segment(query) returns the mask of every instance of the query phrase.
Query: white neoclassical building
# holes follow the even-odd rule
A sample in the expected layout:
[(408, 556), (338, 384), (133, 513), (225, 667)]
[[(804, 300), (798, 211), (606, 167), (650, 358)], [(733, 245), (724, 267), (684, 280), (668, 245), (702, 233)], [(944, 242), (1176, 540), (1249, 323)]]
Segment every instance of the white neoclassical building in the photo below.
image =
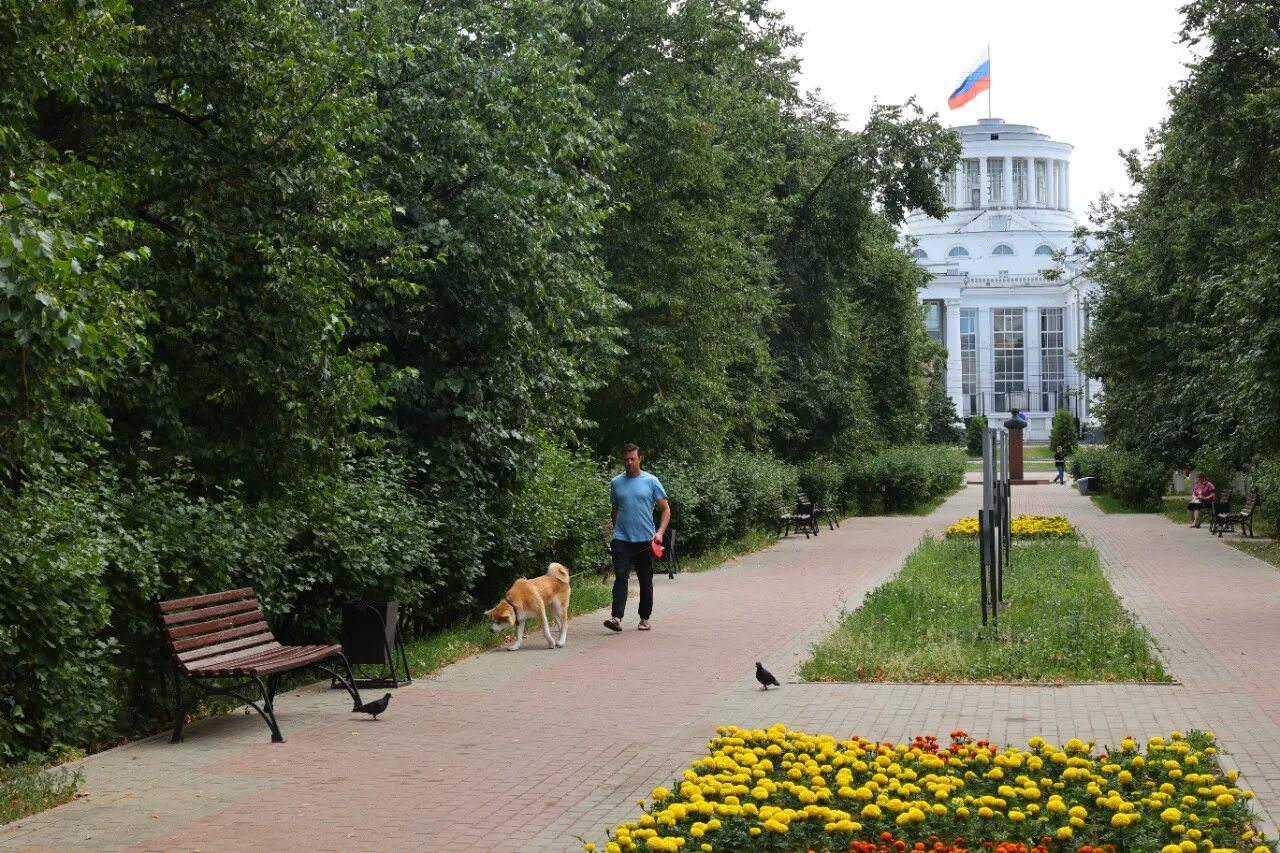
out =
[[(1088, 320), (1084, 298), (1097, 286), (1079, 273), (1084, 257), (1071, 235), (1075, 224), (1069, 206), (1071, 145), (1053, 139), (1029, 125), (1008, 124), (1000, 118), (987, 118), (955, 129), (962, 137), (963, 155), (955, 173), (942, 183), (950, 211), (944, 220), (933, 219), (917, 209), (908, 216), (906, 226), (917, 261), (934, 274), (931, 282), (921, 293), (929, 335), (947, 347), (947, 389), (960, 415), (1007, 418), (1012, 407), (1028, 413), (1028, 439), (1047, 439), (1053, 413), (1065, 406), (1085, 424), (1092, 422), (1091, 409), (1099, 387), (1077, 371), (1075, 355)], [(1051, 281), (1043, 273), (1059, 267), (1063, 273)], [(1066, 252), (1066, 260), (1058, 264), (1053, 253)]]

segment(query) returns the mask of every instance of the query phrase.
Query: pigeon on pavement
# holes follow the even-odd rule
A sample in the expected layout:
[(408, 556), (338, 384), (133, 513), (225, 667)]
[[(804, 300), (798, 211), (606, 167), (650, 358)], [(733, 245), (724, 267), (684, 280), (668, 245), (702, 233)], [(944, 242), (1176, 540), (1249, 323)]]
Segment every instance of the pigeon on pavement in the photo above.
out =
[(371, 714), (375, 721), (380, 713), (385, 712), (391, 698), (392, 694), (388, 693), (381, 698), (367, 703), (356, 709), (356, 712)]
[(781, 686), (777, 679), (767, 670), (764, 668), (760, 662), (756, 662), (756, 672), (755, 676), (758, 682), (762, 685), (762, 689), (767, 690), (770, 685), (777, 686)]

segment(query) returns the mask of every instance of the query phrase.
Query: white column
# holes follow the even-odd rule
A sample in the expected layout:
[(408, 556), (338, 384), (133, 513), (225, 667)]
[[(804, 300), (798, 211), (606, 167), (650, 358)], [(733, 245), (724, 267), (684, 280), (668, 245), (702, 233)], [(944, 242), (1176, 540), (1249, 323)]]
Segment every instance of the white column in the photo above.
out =
[(1005, 198), (1005, 203), (1007, 207), (1012, 207), (1016, 206), (1017, 200), (1014, 195), (1013, 182), (1013, 157), (1005, 157), (1003, 160), (1003, 178)]
[(993, 393), (994, 389), (993, 329), (992, 308), (982, 306), (977, 313), (977, 369), (976, 384), (980, 396), (979, 407), (986, 407), (989, 412), (994, 403)]
[(986, 157), (978, 157), (979, 171), (980, 208), (986, 209), (989, 203), (989, 189), (988, 184), (987, 161)]
[(1059, 208), (1065, 210), (1069, 209), (1067, 189), (1067, 160), (1061, 160), (1057, 162), (1059, 167), (1058, 178), (1058, 204)]
[(956, 190), (955, 201), (955, 208), (962, 209), (968, 206), (967, 193), (967, 188), (964, 181), (963, 159), (957, 163), (954, 177)]
[(1048, 208), (1052, 209), (1057, 207), (1057, 179), (1055, 173), (1055, 159), (1046, 158), (1046, 203)]
[(1026, 308), (1024, 316), (1024, 327), (1025, 361), (1026, 373), (1025, 378), (1029, 409), (1039, 411), (1042, 405), (1040, 395), (1042, 380), (1042, 370), (1039, 305)]
[(946, 390), (956, 408), (958, 417), (962, 417), (962, 375), (960, 325), (960, 299), (946, 299), (945, 332), (947, 353), (946, 382)]
[(1036, 205), (1036, 187), (1035, 158), (1025, 158), (1026, 168), (1027, 206), (1032, 207)]
[(1070, 203), (1069, 205), (1070, 195), (1069, 161), (1063, 160), (1064, 172), (1064, 190), (1063, 194), (1064, 200), (1064, 209), (1070, 209)]

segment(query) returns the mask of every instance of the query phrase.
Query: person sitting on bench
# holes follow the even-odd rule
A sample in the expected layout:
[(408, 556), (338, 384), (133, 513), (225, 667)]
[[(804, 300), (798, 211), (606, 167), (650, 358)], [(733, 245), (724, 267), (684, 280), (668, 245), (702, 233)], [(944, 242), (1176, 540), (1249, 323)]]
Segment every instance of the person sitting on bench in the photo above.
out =
[(1216, 490), (1214, 484), (1210, 482), (1204, 472), (1198, 472), (1197, 481), (1192, 491), (1192, 499), (1188, 506), (1190, 518), (1190, 527), (1199, 528), (1201, 523), (1202, 513), (1206, 511), (1212, 514), (1214, 510), (1214, 504), (1216, 496)]

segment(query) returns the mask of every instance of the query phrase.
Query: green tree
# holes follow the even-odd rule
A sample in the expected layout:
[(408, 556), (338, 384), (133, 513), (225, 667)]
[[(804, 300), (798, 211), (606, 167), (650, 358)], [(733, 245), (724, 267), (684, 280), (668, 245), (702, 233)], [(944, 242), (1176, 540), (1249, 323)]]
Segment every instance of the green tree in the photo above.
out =
[(1052, 422), (1049, 443), (1052, 448), (1062, 447), (1065, 453), (1070, 454), (1075, 450), (1078, 444), (1078, 438), (1074, 418), (1067, 408), (1060, 408), (1055, 412)]
[(1280, 3), (1237, 0), (1197, 0), (1186, 5), (1181, 40), (1201, 56), (1171, 95), (1169, 118), (1149, 136), (1146, 157), (1128, 154), (1129, 170), (1140, 191), (1130, 204), (1103, 203), (1099, 211), (1101, 241), (1091, 272), (1103, 287), (1084, 352), (1084, 367), (1102, 378), (1106, 393), (1101, 410), (1106, 430), (1118, 445), (1151, 456), (1166, 468), (1181, 465), (1204, 454), (1238, 465), (1280, 444), (1280, 290), (1276, 286), (1275, 251), (1280, 213), (1280, 166), (1273, 154), (1280, 106)]
[(966, 451), (970, 457), (981, 457), (983, 452), (983, 434), (987, 426), (986, 419), (980, 415), (973, 415), (967, 420), (965, 435)]
[(587, 414), (599, 425), (593, 434), (596, 450), (609, 455), (623, 442), (634, 439), (656, 456), (697, 459), (716, 454), (729, 443), (762, 446), (777, 407), (768, 341), (776, 308), (774, 259), (770, 250), (780, 208), (774, 190), (784, 169), (782, 106), (795, 101), (795, 34), (760, 0), (669, 4), (663, 0), (605, 0), (575, 36), (582, 47), (582, 76), (600, 112), (618, 116), (617, 136), (626, 145), (610, 180), (617, 211), (607, 224), (599, 247), (615, 292), (627, 306), (619, 317), (625, 351), (614, 378), (593, 395)]

